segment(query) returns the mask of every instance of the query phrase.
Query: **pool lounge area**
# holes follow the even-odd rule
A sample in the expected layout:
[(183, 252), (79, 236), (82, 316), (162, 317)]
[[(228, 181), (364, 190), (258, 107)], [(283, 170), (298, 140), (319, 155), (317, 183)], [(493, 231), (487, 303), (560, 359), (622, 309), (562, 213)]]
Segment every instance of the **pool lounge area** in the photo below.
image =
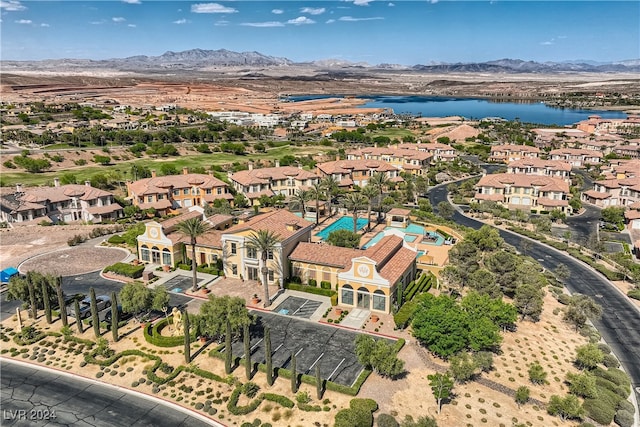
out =
[[(349, 216), (344, 216), (339, 218), (335, 221), (326, 227), (321, 231), (314, 235), (324, 240), (326, 240), (331, 232), (338, 230), (346, 230), (353, 231), (353, 217)], [(361, 230), (363, 228), (368, 224), (368, 220), (364, 218), (357, 218), (356, 224), (357, 230)]]

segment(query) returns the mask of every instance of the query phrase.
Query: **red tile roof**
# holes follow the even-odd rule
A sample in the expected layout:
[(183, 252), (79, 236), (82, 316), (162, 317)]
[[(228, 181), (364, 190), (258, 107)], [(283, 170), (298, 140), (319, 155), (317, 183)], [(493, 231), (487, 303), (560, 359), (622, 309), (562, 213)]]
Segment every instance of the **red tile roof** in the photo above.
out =
[(304, 262), (321, 265), (336, 267), (343, 269), (350, 268), (352, 259), (362, 255), (364, 251), (357, 249), (346, 248), (333, 246), (325, 243), (316, 243), (300, 242), (289, 256), (289, 260)]
[(262, 230), (269, 230), (279, 235), (282, 240), (286, 240), (298, 232), (302, 228), (307, 228), (311, 229), (314, 224), (297, 216), (293, 213), (286, 210), (274, 210), (274, 211), (256, 216), (243, 223), (235, 225), (225, 231), (224, 234), (232, 234), (247, 230), (257, 231)]

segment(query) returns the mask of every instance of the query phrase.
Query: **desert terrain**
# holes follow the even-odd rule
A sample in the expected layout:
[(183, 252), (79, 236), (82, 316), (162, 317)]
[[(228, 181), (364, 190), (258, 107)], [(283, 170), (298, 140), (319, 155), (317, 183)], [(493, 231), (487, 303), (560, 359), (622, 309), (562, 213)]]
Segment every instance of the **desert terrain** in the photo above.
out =
[[(459, 73), (438, 74), (415, 71), (369, 70), (325, 70), (298, 66), (243, 69), (235, 67), (227, 67), (198, 72), (182, 71), (171, 73), (130, 73), (114, 70), (92, 71), (35, 71), (21, 70), (1, 73), (0, 93), (4, 102), (42, 102), (49, 103), (80, 102), (112, 103), (137, 107), (153, 105), (177, 104), (185, 108), (208, 111), (243, 111), (261, 113), (300, 112), (340, 114), (365, 113), (364, 109), (353, 110), (364, 102), (357, 95), (403, 95), (477, 97), (508, 101), (553, 100), (569, 94), (625, 94), (629, 97), (640, 94), (640, 80), (636, 74), (624, 73), (568, 73), (546, 74), (524, 73), (519, 74)], [(297, 94), (338, 94), (346, 97), (288, 103), (283, 97)], [(625, 107), (600, 105), (605, 108), (618, 109)]]

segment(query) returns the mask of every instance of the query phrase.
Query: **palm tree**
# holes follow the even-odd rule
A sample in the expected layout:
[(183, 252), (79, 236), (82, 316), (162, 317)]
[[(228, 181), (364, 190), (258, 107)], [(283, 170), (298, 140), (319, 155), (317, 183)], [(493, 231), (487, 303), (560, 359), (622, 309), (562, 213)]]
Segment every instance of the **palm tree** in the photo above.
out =
[(329, 207), (329, 216), (332, 216), (333, 212), (332, 205), (333, 207), (333, 198), (338, 194), (339, 190), (339, 182), (336, 178), (331, 175), (327, 175), (320, 181), (325, 190), (327, 196), (327, 200)]
[(367, 200), (365, 196), (361, 193), (357, 192), (352, 192), (347, 194), (343, 197), (342, 202), (347, 210), (351, 212), (353, 216), (353, 232), (356, 233), (357, 231), (357, 227), (358, 211), (367, 205)]
[(315, 223), (317, 227), (319, 220), (319, 201), (323, 193), (324, 189), (324, 188), (320, 182), (316, 182), (308, 191), (309, 193), (311, 198), (316, 200), (315, 201), (316, 217)]
[(378, 215), (378, 222), (381, 221), (382, 205), (383, 196), (383, 192), (385, 188), (391, 185), (391, 181), (390, 180), (385, 173), (379, 172), (375, 172), (368, 183), (378, 190), (379, 195), (378, 206), (379, 210)]
[(377, 189), (370, 184), (368, 184), (362, 189), (361, 194), (368, 199), (367, 216), (367, 221), (368, 221), (367, 225), (368, 231), (371, 231), (371, 223), (370, 218), (372, 207), (373, 200), (378, 193)]
[(302, 213), (302, 218), (306, 217), (305, 216), (305, 208), (306, 202), (310, 200), (310, 192), (300, 189), (298, 189), (291, 197), (290, 201), (290, 205), (294, 208), (300, 208)]
[(193, 284), (192, 290), (193, 292), (197, 291), (197, 273), (196, 250), (197, 238), (203, 235), (210, 229), (210, 225), (202, 220), (200, 217), (196, 217), (182, 221), (177, 224), (177, 231), (182, 234), (189, 237), (192, 248), (192, 262)]
[(275, 248), (280, 243), (281, 239), (279, 235), (270, 230), (259, 230), (256, 232), (252, 232), (252, 234), (246, 238), (246, 247), (254, 249), (260, 253), (262, 264), (261, 270), (265, 297), (264, 307), (268, 307), (270, 303), (268, 285), (268, 272), (267, 261), (269, 252), (275, 252)]

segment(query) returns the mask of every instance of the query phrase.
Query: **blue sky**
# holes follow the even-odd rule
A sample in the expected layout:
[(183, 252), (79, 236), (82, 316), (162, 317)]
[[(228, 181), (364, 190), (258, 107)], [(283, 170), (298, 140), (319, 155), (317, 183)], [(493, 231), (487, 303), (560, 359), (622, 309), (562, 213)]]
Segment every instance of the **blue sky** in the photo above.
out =
[(640, 1), (533, 1), (495, 0), (479, 1), (425, 0), (263, 1), (164, 1), (160, 0), (90, 1), (34, 1), (0, 0), (1, 28), (0, 57), (5, 60), (29, 60), (67, 58), (105, 59), (141, 55), (160, 55), (169, 50), (178, 51), (196, 48), (250, 51), (302, 61), (332, 58), (373, 64), (390, 63), (410, 65), (437, 62), (471, 62), (510, 58), (544, 62), (581, 59), (597, 61), (613, 61), (640, 58)]

